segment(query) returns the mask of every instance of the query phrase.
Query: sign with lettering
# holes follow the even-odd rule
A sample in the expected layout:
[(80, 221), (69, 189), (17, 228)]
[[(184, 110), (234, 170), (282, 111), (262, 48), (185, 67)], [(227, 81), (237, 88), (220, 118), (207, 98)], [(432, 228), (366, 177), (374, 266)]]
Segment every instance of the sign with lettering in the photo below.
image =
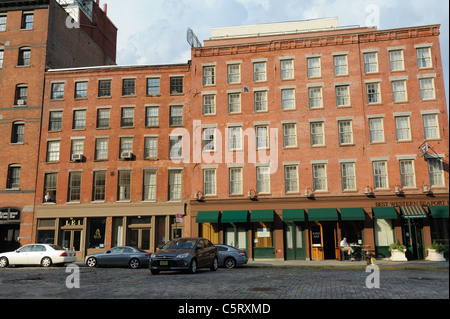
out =
[(67, 219), (63, 221), (63, 226), (82, 226), (83, 224), (83, 219), (78, 219), (72, 218), (74, 219)]
[(396, 207), (415, 206), (442, 206), (449, 205), (449, 201), (447, 200), (434, 200), (436, 201), (430, 200), (420, 200), (416, 201), (392, 201), (376, 202), (375, 205), (377, 207)]
[(2, 208), (4, 209), (0, 209), (0, 221), (11, 221), (20, 222), (20, 211), (19, 209), (11, 208)]

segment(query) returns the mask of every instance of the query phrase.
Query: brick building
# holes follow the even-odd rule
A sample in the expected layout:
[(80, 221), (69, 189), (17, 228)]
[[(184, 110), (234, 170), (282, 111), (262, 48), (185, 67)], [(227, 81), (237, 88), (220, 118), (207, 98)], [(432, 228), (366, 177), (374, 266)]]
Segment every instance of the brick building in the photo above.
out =
[[(210, 40), (205, 41), (205, 47), (192, 48), (192, 107), (193, 129), (202, 131), (202, 160), (193, 170), (191, 185), (195, 198), (189, 204), (191, 233), (246, 249), (252, 258), (317, 259), (340, 259), (339, 245), (342, 237), (371, 251), (378, 257), (389, 256), (388, 245), (397, 240), (407, 245), (410, 259), (424, 259), (426, 248), (434, 239), (448, 245), (448, 120), (439, 39), (439, 25), (379, 31), (375, 28), (338, 28), (335, 18), (299, 22), (215, 29)], [(429, 148), (424, 158), (417, 153), (421, 145)], [(264, 153), (255, 155), (255, 149)]]
[[(31, 0), (14, 1), (4, 0), (0, 2), (0, 141), (2, 151), (0, 157), (0, 251), (10, 250), (34, 241), (32, 237), (36, 179), (43, 98), (45, 71), (47, 67), (67, 67), (115, 64), (115, 50), (117, 30), (96, 2), (90, 1), (90, 11), (81, 11), (79, 1)], [(77, 13), (77, 20), (73, 21), (65, 9), (72, 3), (71, 14)], [(73, 23), (83, 21), (83, 27), (67, 27), (68, 20)], [(93, 25), (100, 26), (88, 34), (84, 30), (91, 30)]]

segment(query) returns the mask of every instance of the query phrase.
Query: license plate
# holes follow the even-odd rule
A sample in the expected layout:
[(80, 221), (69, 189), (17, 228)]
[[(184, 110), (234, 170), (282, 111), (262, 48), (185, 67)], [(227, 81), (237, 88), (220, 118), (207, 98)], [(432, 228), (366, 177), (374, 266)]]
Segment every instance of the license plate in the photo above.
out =
[(168, 261), (161, 261), (159, 262), (160, 266), (168, 266)]

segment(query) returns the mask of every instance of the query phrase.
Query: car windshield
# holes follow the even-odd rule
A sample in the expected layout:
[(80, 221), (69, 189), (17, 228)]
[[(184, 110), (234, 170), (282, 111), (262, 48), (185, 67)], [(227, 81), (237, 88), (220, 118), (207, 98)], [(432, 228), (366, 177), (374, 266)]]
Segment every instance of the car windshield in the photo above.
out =
[(180, 238), (182, 239), (175, 239), (167, 243), (163, 246), (163, 249), (192, 249), (195, 245), (196, 240), (194, 239), (186, 239)]

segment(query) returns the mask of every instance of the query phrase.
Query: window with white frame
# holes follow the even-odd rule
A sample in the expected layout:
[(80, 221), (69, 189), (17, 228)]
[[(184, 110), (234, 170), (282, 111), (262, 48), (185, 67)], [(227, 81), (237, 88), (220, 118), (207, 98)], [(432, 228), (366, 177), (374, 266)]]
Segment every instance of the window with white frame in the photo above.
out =
[(373, 161), (373, 166), (374, 184), (374, 188), (377, 189), (387, 189), (388, 187), (387, 161)]
[(146, 159), (154, 159), (158, 158), (158, 137), (145, 137), (145, 144), (144, 155)]
[(429, 158), (427, 159), (428, 163), (428, 169), (429, 173), (430, 185), (432, 187), (438, 187), (445, 186), (444, 179), (444, 175), (443, 162), (441, 158)]
[(206, 66), (204, 67), (203, 68), (203, 84), (204, 86), (211, 85), (215, 85), (215, 66)]
[(351, 162), (352, 163), (348, 162), (349, 163), (341, 163), (341, 176), (342, 190), (345, 191), (356, 190), (356, 178), (355, 167), (355, 163)]
[(350, 106), (350, 86), (348, 85), (341, 85), (335, 87), (336, 97), (336, 106)]
[(286, 123), (288, 124), (283, 124), (283, 146), (286, 147), (296, 147), (297, 145), (297, 125), (294, 123)]
[(24, 30), (32, 30), (33, 28), (34, 16), (34, 12), (32, 11), (28, 11), (30, 12), (23, 12), (22, 14), (21, 29)]
[(365, 72), (366, 73), (377, 73), (378, 71), (378, 56), (377, 52), (370, 52), (364, 54)]
[(20, 84), (16, 86), (15, 99), (14, 103), (18, 106), (26, 106), (27, 104), (28, 89), (28, 85), (24, 84)]
[(256, 168), (257, 176), (257, 190), (256, 190), (258, 194), (263, 193), (270, 193), (270, 167), (266, 166), (260, 166)]
[(79, 202), (81, 198), (81, 181), (82, 173), (80, 172), (70, 172), (69, 175), (68, 196), (68, 202)]
[(396, 131), (397, 141), (407, 141), (411, 140), (410, 121), (409, 116), (399, 116), (395, 118), (396, 127)]
[(267, 80), (266, 67), (266, 62), (256, 62), (253, 64), (254, 78), (254, 82), (266, 81)]
[(60, 141), (49, 141), (47, 147), (47, 162), (55, 162), (59, 161), (60, 155)]
[(286, 165), (285, 168), (285, 192), (288, 193), (294, 193), (299, 191), (298, 174), (298, 166), (296, 165)]
[(307, 63), (308, 75), (309, 78), (316, 77), (321, 77), (321, 58), (319, 57), (312, 57), (307, 59)]
[(170, 126), (182, 126), (183, 124), (183, 107), (181, 106), (171, 106), (170, 109)]
[(295, 109), (295, 89), (283, 89), (281, 90), (282, 106), (282, 110), (291, 110)]
[(228, 84), (240, 83), (241, 81), (241, 69), (240, 64), (230, 64), (227, 66), (228, 76)]
[(267, 111), (268, 110), (267, 95), (267, 91), (255, 91), (254, 94), (254, 106), (255, 112), (263, 111)]
[(122, 110), (121, 123), (121, 127), (133, 127), (134, 125), (134, 108), (132, 107), (123, 107)]
[(106, 189), (106, 171), (94, 171), (93, 184), (93, 196), (92, 200), (95, 201), (105, 201)]
[(88, 86), (88, 82), (86, 81), (82, 81), (84, 82), (76, 82), (75, 85), (75, 99), (80, 99), (87, 98)]
[(123, 159), (126, 152), (127, 153), (131, 153), (133, 149), (133, 137), (123, 137), (121, 138), (120, 139), (120, 158)]
[[(4, 50), (2, 49), (0, 49), (0, 70), (3, 66), (4, 54)], [(0, 18), (1, 20), (1, 16)]]
[(20, 187), (20, 181), (21, 165), (15, 164), (13, 164), (8, 166), (7, 186), (7, 189), (19, 189)]
[(203, 115), (211, 115), (216, 114), (216, 96), (211, 94), (212, 95), (203, 95)]
[(147, 78), (147, 95), (159, 95), (160, 93), (160, 78)]
[(182, 171), (180, 170), (170, 170), (169, 173), (169, 200), (180, 200), (182, 197), (182, 193), (181, 195), (182, 189)]
[(23, 48), (20, 48), (19, 51), (18, 66), (30, 66), (31, 64), (31, 49), (27, 47)]
[(146, 170), (144, 171), (143, 190), (143, 200), (146, 201), (155, 201), (156, 199), (157, 174), (156, 170)]
[(155, 127), (159, 126), (159, 107), (157, 106), (148, 106), (150, 107), (146, 107), (146, 126), (149, 127)]
[(282, 60), (280, 61), (281, 73), (281, 79), (284, 80), (289, 79), (293, 79), (294, 77), (294, 60), (290, 59), (285, 59), (287, 60)]
[[(57, 187), (58, 173), (45, 173), (44, 182), (44, 202), (56, 202)], [(50, 198), (45, 198), (46, 194), (49, 193)]]
[(371, 143), (384, 142), (384, 129), (383, 118), (372, 118), (370, 119), (369, 120), (370, 140)]
[(267, 125), (262, 125), (260, 126), (255, 126), (256, 136), (256, 148), (258, 149), (265, 148), (269, 148), (268, 127)]
[(108, 158), (108, 149), (109, 139), (107, 138), (97, 138), (96, 141), (95, 156), (95, 160), (101, 161), (102, 160), (107, 160)]
[(230, 168), (229, 171), (229, 183), (230, 195), (239, 195), (243, 194), (243, 178), (242, 173), (243, 169), (239, 167), (235, 168)]
[(324, 122), (311, 122), (310, 124), (311, 138), (311, 146), (320, 146), (325, 145), (324, 126)]
[(216, 128), (206, 128), (204, 129), (203, 130), (202, 138), (203, 142), (203, 151), (214, 151), (215, 149), (215, 140)]
[(419, 79), (420, 91), (421, 96), (421, 100), (430, 100), (435, 99), (435, 93), (434, 78), (421, 78), (423, 79)]
[(24, 142), (25, 123), (23, 122), (14, 122), (12, 126), (12, 130), (11, 141), (12, 144), (23, 144)]
[(7, 15), (5, 14), (1, 14), (0, 17), (0, 32), (2, 32), (6, 31), (7, 17)]
[(312, 165), (313, 175), (313, 190), (316, 191), (326, 191), (328, 190), (327, 181), (327, 174), (326, 170), (327, 166), (326, 164), (314, 164)]
[(131, 198), (131, 171), (127, 171), (126, 170), (122, 171), (118, 171), (118, 195), (117, 197), (118, 201), (129, 201)]
[(73, 119), (73, 129), (75, 130), (79, 129), (77, 130), (85, 129), (86, 127), (86, 110), (76, 110), (72, 113), (74, 114)]
[(340, 120), (342, 121), (338, 121), (339, 133), (339, 144), (342, 145), (349, 144), (353, 144), (353, 140), (352, 121), (350, 120)]
[(427, 48), (417, 48), (417, 57), (418, 67), (419, 69), (424, 68), (430, 68), (432, 67), (431, 48), (429, 47), (425, 47)]
[(178, 159), (183, 157), (183, 136), (181, 135), (170, 135), (169, 140), (169, 147), (170, 149), (169, 158), (174, 159)]
[(228, 148), (230, 151), (235, 150), (241, 150), (242, 148), (242, 127), (238, 126), (234, 127), (228, 127)]
[(402, 187), (416, 187), (415, 173), (414, 164), (414, 160), (401, 160), (399, 161), (400, 167), (400, 171), (401, 183)]
[(240, 113), (241, 111), (241, 93), (229, 93), (228, 96), (228, 112), (231, 113)]
[(52, 83), (51, 94), (51, 99), (53, 100), (60, 99), (64, 99), (64, 91), (65, 83)]
[(404, 63), (403, 54), (403, 50), (393, 50), (389, 52), (390, 60), (390, 70), (393, 71), (400, 71), (404, 70)]
[(309, 107), (312, 108), (320, 108), (323, 106), (322, 97), (322, 87), (310, 87), (309, 89), (308, 87), (309, 101)]
[(437, 114), (425, 114), (427, 115), (423, 115), (423, 119), (424, 131), (425, 139), (438, 139), (440, 138), (439, 129), (438, 118)]
[(341, 75), (347, 75), (348, 73), (348, 62), (347, 55), (337, 55), (335, 56), (334, 57), (334, 72), (336, 76)]
[(71, 142), (71, 158), (75, 157), (73, 156), (76, 155), (83, 155), (84, 151), (84, 139), (73, 139)]
[(381, 103), (381, 96), (380, 87), (380, 83), (367, 83), (366, 86), (367, 96), (367, 100), (369, 104), (374, 103)]
[(393, 101), (396, 102), (404, 102), (408, 100), (407, 93), (406, 82), (405, 80), (401, 80), (399, 81), (392, 81)]
[(203, 178), (204, 176), (203, 185), (203, 192), (205, 196), (208, 195), (216, 195), (216, 169), (204, 169), (203, 172)]
[(97, 128), (109, 128), (110, 126), (110, 109), (98, 109), (97, 112)]

